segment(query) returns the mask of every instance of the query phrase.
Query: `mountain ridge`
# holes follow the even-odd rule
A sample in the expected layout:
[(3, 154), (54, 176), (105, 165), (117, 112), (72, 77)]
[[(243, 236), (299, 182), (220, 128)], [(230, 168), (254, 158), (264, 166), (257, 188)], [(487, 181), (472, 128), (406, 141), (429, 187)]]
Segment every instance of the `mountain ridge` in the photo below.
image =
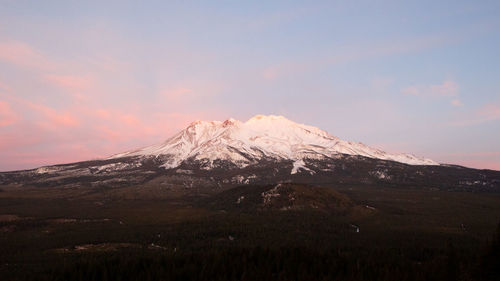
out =
[(419, 188), (435, 190), (486, 192), (500, 192), (500, 171), (472, 169), (453, 165), (438, 164), (431, 160), (406, 154), (390, 154), (363, 144), (344, 141), (318, 128), (296, 123), (280, 116), (265, 116), (259, 115), (245, 122), (232, 119), (224, 121), (196, 121), (164, 142), (151, 146), (114, 155), (106, 159), (100, 159), (41, 167), (36, 169), (0, 173), (0, 186), (17, 187), (105, 188), (146, 185), (161, 189), (165, 188), (180, 194), (208, 194), (215, 193), (241, 185), (270, 185), (284, 183), (295, 183), (311, 185), (339, 185), (388, 186), (402, 188)]
[(161, 166), (167, 169), (178, 167), (182, 162), (190, 158), (201, 160), (205, 159), (212, 163), (216, 160), (229, 160), (241, 168), (255, 163), (264, 158), (279, 160), (291, 160), (300, 164), (305, 159), (323, 159), (335, 157), (341, 154), (356, 155), (384, 160), (389, 160), (412, 165), (440, 165), (431, 159), (417, 157), (408, 153), (393, 154), (358, 143), (342, 140), (319, 128), (293, 122), (282, 116), (270, 115), (256, 115), (247, 121), (243, 122), (231, 118), (224, 121), (196, 121), (164, 142), (150, 146), (113, 155), (109, 159), (133, 156), (146, 157), (168, 155), (168, 160)]

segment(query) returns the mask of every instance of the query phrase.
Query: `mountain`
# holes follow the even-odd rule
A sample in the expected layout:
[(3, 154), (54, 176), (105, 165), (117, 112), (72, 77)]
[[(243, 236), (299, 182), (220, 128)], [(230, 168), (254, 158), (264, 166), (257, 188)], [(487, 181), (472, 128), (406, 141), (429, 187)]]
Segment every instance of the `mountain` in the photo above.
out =
[[(341, 140), (317, 128), (299, 124), (277, 116), (257, 116), (244, 123), (230, 119), (223, 122), (195, 122), (163, 143), (119, 154), (103, 159), (42, 167), (36, 169), (0, 173), (0, 280), (123, 280), (125, 275), (131, 280), (372, 280), (448, 280), (473, 279), (475, 272), (494, 272), (493, 255), (483, 255), (500, 216), (500, 171), (481, 170), (443, 164), (406, 154), (390, 154), (361, 144)], [(464, 273), (459, 277), (452, 270)]]
[(271, 185), (283, 183), (342, 185), (388, 185), (400, 188), (423, 188), (428, 189), (500, 192), (500, 171), (472, 169), (458, 166), (440, 164), (432, 160), (407, 154), (391, 154), (362, 144), (342, 140), (318, 128), (296, 123), (280, 116), (266, 116), (258, 115), (245, 122), (229, 119), (223, 122), (215, 121), (197, 121), (162, 143), (114, 155), (105, 159), (42, 167), (38, 169), (0, 173), (0, 185), (77, 188), (84, 187), (95, 187), (104, 188), (120, 186), (158, 186), (184, 193), (210, 193), (223, 191), (239, 185)]
[(168, 169), (177, 167), (184, 161), (191, 159), (210, 162), (207, 167), (212, 167), (215, 160), (228, 160), (240, 168), (257, 163), (263, 159), (284, 160), (294, 160), (293, 174), (298, 168), (307, 169), (304, 165), (304, 159), (324, 159), (333, 158), (341, 154), (356, 155), (385, 160), (389, 160), (414, 165), (440, 165), (431, 159), (419, 158), (410, 154), (391, 154), (365, 145), (361, 143), (355, 143), (342, 140), (318, 128), (293, 122), (281, 116), (269, 116), (257, 115), (244, 123), (233, 119), (229, 119), (223, 122), (215, 121), (198, 121), (191, 124), (186, 128), (161, 144), (150, 146), (140, 149), (114, 155), (110, 159), (132, 156), (149, 157), (166, 156), (162, 167)]

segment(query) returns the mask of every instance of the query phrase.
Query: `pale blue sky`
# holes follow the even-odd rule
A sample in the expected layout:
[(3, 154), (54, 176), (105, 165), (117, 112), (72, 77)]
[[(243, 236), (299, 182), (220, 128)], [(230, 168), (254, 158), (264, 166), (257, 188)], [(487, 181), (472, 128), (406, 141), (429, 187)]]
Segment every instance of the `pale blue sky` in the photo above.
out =
[(500, 1), (278, 1), (42, 1), (0, 1), (0, 170), (18, 169), (105, 156), (132, 148), (159, 142), (196, 119), (224, 119), (232, 117), (243, 121), (257, 114), (279, 114), (297, 122), (316, 126), (346, 140), (358, 141), (392, 152), (409, 152), (441, 162), (455, 163), (473, 167), (500, 169)]

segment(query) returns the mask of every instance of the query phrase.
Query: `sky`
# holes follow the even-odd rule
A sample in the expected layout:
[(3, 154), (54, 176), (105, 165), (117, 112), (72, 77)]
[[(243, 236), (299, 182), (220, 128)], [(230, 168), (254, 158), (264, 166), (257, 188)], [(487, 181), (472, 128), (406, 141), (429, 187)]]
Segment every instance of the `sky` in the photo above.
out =
[(224, 120), (230, 117), (244, 121), (258, 114), (282, 115), (293, 121), (318, 127), (342, 139), (360, 142), (394, 153), (407, 152), (443, 163), (451, 163), (477, 168), (500, 169), (500, 1), (184, 1), (42, 1), (0, 0), (0, 171), (34, 168), (45, 165), (94, 159), (161, 142), (195, 120)]

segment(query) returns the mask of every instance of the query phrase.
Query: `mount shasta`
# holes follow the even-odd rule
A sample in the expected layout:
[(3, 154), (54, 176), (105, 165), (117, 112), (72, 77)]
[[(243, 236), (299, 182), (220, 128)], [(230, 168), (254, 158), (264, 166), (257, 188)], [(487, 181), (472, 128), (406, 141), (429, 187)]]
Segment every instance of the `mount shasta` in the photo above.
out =
[(163, 155), (168, 156), (167, 161), (162, 166), (166, 168), (175, 168), (188, 159), (207, 160), (211, 165), (217, 160), (229, 161), (239, 167), (243, 167), (254, 164), (265, 158), (278, 161), (285, 160), (292, 160), (302, 164), (304, 159), (325, 159), (335, 157), (341, 154), (356, 155), (385, 160), (390, 160), (413, 165), (439, 165), (430, 159), (418, 158), (409, 154), (390, 154), (367, 146), (361, 143), (353, 143), (339, 139), (318, 128), (293, 122), (281, 116), (269, 116), (257, 115), (244, 123), (233, 119), (229, 119), (223, 122), (215, 121), (210, 122), (204, 121), (198, 121), (193, 123), (185, 129), (163, 143), (136, 150), (115, 155), (111, 158), (119, 158), (129, 156), (147, 157), (152, 156), (158, 157)]
[(496, 191), (500, 190), (500, 171), (470, 169), (458, 166), (440, 164), (432, 160), (408, 154), (392, 154), (362, 144), (342, 140), (318, 128), (293, 122), (281, 116), (268, 116), (258, 115), (245, 122), (229, 119), (223, 122), (217, 121), (197, 121), (162, 143), (114, 155), (109, 158), (75, 163), (42, 167), (38, 169), (0, 173), (0, 184), (77, 187), (84, 186), (110, 186), (138, 184), (147, 182), (156, 183), (174, 188), (196, 191), (219, 190), (242, 184), (267, 184), (283, 182), (358, 184), (382, 183), (391, 185), (459, 190), (485, 190)]

